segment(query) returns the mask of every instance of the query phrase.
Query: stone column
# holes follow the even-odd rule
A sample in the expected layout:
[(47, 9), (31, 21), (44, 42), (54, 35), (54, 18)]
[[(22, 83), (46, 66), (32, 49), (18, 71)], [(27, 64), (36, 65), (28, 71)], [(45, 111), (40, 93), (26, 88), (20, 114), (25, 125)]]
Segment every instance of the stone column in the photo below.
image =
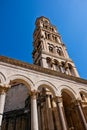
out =
[(65, 72), (67, 75), (71, 75), (68, 64), (66, 61), (64, 68), (65, 66)]
[(0, 130), (1, 130), (2, 121), (4, 109), (5, 102), (6, 94), (6, 89), (5, 88), (0, 86)]
[(38, 125), (38, 120), (37, 107), (37, 91), (35, 90), (31, 92), (31, 130), (39, 130)]
[(78, 76), (79, 78), (79, 75), (77, 71), (76, 67), (73, 67), (74, 72), (77, 78)]
[(73, 103), (75, 103), (75, 105), (77, 108), (79, 115), (80, 118), (83, 126), (84, 130), (87, 130), (87, 123), (83, 112), (81, 107), (81, 103), (80, 100), (77, 100)]
[(54, 101), (54, 97), (52, 100), (52, 104), (53, 116), (54, 128), (56, 130), (61, 130), (60, 120), (59, 119), (57, 106), (56, 102)]
[(53, 117), (52, 112), (51, 99), (51, 97), (50, 99), (51, 93), (48, 91), (46, 91), (46, 108), (47, 116), (48, 126), (48, 130), (54, 130), (54, 129)]
[(67, 126), (64, 115), (63, 109), (62, 98), (60, 97), (55, 97), (55, 100), (57, 104), (59, 116), (60, 116), (60, 119), (62, 130), (67, 130)]

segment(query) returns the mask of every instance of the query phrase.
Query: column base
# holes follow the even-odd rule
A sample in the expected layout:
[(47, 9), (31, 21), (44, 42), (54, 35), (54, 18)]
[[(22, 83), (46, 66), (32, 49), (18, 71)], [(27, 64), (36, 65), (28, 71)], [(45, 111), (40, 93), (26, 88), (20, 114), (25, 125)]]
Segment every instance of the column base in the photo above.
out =
[(0, 130), (1, 130), (1, 126), (0, 125)]

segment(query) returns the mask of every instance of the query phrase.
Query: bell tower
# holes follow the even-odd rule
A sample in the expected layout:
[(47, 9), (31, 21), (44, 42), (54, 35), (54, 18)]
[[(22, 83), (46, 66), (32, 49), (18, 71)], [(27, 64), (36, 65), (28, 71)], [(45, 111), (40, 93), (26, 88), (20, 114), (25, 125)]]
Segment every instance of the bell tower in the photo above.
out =
[(52, 70), (67, 74), (67, 75), (71, 75), (74, 76), (79, 77), (79, 75), (75, 66), (73, 62), (69, 57), (65, 46), (62, 41), (61, 38), (60, 34), (58, 33), (56, 27), (50, 23), (49, 19), (42, 16), (42, 17), (37, 18), (35, 24), (36, 25), (35, 30), (33, 34), (33, 43), (34, 49), (32, 54), (33, 58), (33, 61), (35, 65), (41, 66), (45, 68), (48, 68)]

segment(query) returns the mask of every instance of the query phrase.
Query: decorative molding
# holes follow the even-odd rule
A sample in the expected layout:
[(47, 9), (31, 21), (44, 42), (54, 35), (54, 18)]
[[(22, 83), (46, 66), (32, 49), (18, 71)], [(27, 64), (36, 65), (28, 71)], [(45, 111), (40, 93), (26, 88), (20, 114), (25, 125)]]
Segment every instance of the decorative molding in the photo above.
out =
[(0, 86), (0, 94), (3, 94), (7, 92), (9, 88)]
[(45, 68), (35, 65), (24, 62), (10, 58), (4, 56), (0, 56), (0, 62), (2, 62), (13, 65), (28, 69), (36, 71), (47, 74), (60, 77), (63, 78), (77, 82), (85, 84), (87, 84), (87, 80), (80, 78), (69, 75), (67, 75), (63, 73), (52, 70)]

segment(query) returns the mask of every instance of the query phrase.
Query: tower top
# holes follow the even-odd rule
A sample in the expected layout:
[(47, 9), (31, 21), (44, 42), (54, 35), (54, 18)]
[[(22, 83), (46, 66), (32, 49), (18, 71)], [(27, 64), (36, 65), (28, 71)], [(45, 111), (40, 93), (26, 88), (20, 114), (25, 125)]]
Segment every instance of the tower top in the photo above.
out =
[(63, 73), (74, 76), (78, 76), (78, 73), (73, 62), (72, 61), (69, 57), (67, 52), (66, 48), (61, 39), (61, 37), (56, 28), (54, 25), (52, 25), (49, 19), (43, 16), (42, 16), (38, 18), (37, 17), (35, 24), (36, 27), (35, 28), (33, 35), (33, 44), (34, 48), (33, 53), (32, 52), (34, 64), (47, 68)]
[(52, 25), (49, 19), (43, 16), (37, 18), (35, 23), (36, 27), (44, 27), (46, 30), (48, 26), (48, 30), (49, 30), (55, 33), (58, 33), (56, 27), (57, 26)]

